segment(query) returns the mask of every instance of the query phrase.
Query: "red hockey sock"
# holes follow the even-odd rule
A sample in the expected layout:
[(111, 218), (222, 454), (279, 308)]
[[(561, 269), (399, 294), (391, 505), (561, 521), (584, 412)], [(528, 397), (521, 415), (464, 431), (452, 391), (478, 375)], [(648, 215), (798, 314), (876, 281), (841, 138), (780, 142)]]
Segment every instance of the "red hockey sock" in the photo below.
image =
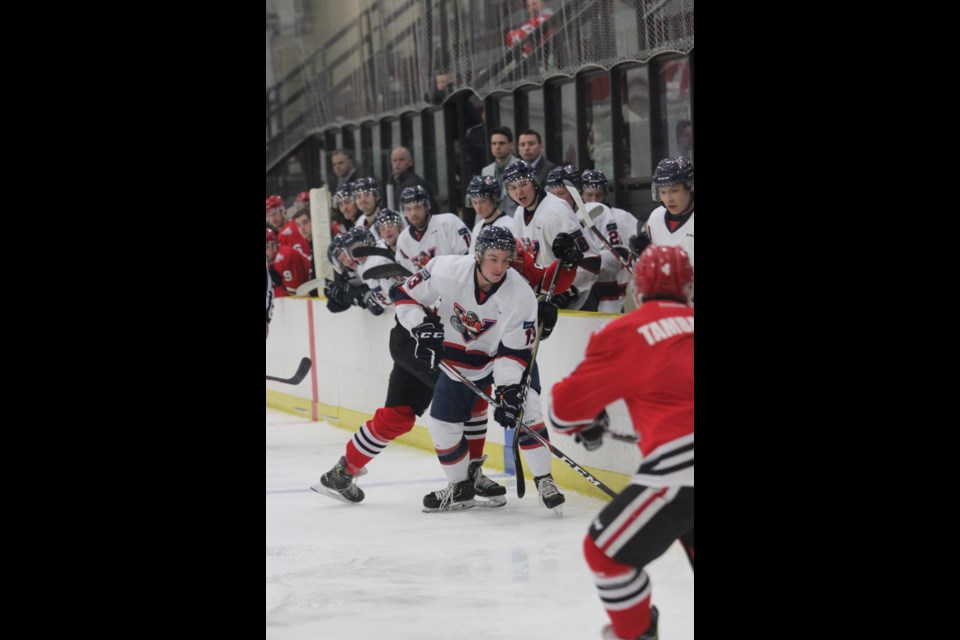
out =
[(355, 433), (352, 439), (347, 443), (345, 456), (348, 472), (355, 475), (396, 438), (410, 431), (414, 427), (415, 414), (412, 408), (408, 406), (379, 408), (375, 413), (373, 419), (366, 421)]
[(592, 538), (587, 534), (584, 543), (584, 554), (588, 565), (594, 573), (599, 596), (617, 635), (622, 638), (636, 638), (647, 631), (651, 623), (650, 608), (651, 591), (649, 578), (644, 571), (621, 563), (605, 555), (596, 545)]

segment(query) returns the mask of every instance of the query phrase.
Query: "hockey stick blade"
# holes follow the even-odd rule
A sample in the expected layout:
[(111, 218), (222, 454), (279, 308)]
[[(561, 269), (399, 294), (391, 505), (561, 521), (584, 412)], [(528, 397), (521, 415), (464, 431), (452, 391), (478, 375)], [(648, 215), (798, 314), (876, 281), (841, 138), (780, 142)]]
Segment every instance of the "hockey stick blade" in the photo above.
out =
[(287, 384), (296, 385), (300, 383), (311, 369), (312, 363), (310, 359), (306, 357), (303, 357), (297, 370), (293, 377), (289, 378), (283, 378), (267, 375), (266, 376), (266, 380), (271, 380)]
[(361, 257), (378, 256), (387, 258), (391, 260), (395, 260), (394, 254), (388, 249), (382, 247), (372, 246), (360, 246), (351, 248), (350, 253), (355, 257)]
[(321, 279), (314, 279), (306, 282), (297, 287), (295, 294), (297, 296), (307, 296), (311, 290), (322, 288)]
[(406, 278), (412, 275), (410, 271), (404, 267), (398, 264), (385, 264), (371, 267), (364, 272), (363, 279), (384, 279), (398, 277)]

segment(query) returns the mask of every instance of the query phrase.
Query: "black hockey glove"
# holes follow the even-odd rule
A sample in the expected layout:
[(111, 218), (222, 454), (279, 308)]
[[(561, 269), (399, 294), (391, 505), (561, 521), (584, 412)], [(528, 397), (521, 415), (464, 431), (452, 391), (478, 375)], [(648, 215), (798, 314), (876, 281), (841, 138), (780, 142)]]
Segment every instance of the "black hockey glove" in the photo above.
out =
[(413, 328), (411, 332), (416, 342), (415, 357), (428, 364), (431, 369), (438, 367), (443, 355), (443, 346), (444, 330), (439, 317), (428, 315), (421, 324)]
[(384, 313), (384, 308), (380, 305), (374, 292), (369, 290), (363, 295), (362, 301), (365, 308), (376, 317)]
[(628, 242), (632, 253), (637, 256), (641, 254), (651, 242), (651, 241), (641, 226), (638, 230), (638, 234), (630, 237)]
[(552, 301), (558, 308), (568, 308), (571, 303), (576, 299), (579, 294), (579, 290), (575, 286), (571, 285), (569, 289), (562, 293), (555, 295)]
[(583, 258), (583, 252), (577, 245), (576, 239), (570, 234), (561, 232), (555, 238), (551, 247), (554, 254), (560, 262), (560, 266), (569, 268), (577, 265)]
[(552, 301), (540, 300), (538, 303), (538, 318), (542, 320), (543, 324), (541, 335), (541, 340), (546, 340), (550, 335), (557, 322), (558, 316), (558, 307)]
[(324, 287), (324, 294), (327, 299), (341, 306), (350, 306), (350, 301), (347, 297), (350, 287), (346, 282), (335, 280), (334, 281), (326, 280)]
[(521, 404), (522, 385), (518, 384), (513, 384), (502, 386), (497, 388), (497, 399), (501, 406), (496, 408), (494, 414), (495, 421), (505, 428), (512, 428), (516, 426)]
[(590, 426), (589, 426), (575, 434), (574, 441), (579, 444), (582, 444), (587, 451), (593, 451), (599, 448), (603, 443), (603, 435), (609, 425), (609, 418), (604, 408)]

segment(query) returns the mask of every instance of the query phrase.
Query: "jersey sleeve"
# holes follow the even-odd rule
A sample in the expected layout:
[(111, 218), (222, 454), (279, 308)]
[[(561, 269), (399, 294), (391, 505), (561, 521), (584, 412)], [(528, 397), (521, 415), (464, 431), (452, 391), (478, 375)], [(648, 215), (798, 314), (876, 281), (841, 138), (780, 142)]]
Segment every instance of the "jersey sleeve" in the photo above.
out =
[(574, 433), (589, 425), (606, 406), (628, 394), (631, 383), (630, 370), (644, 365), (636, 360), (637, 351), (624, 342), (635, 338), (634, 333), (621, 327), (613, 330), (603, 330), (593, 335), (588, 343), (585, 358), (571, 374), (553, 386), (550, 392), (549, 413), (552, 423), (560, 433)]

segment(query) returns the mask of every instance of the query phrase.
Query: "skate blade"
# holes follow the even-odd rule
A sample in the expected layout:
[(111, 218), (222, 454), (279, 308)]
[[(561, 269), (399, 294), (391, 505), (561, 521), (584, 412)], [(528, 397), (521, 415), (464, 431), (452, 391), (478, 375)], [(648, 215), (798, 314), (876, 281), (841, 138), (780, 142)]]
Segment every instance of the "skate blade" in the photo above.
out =
[(445, 507), (441, 509), (437, 508), (433, 508), (423, 507), (422, 510), (425, 513), (429, 513), (446, 512), (469, 509), (477, 506), (475, 499), (461, 502)]
[(498, 507), (503, 507), (506, 503), (506, 495), (502, 496), (492, 496), (487, 499), (482, 499), (476, 498), (475, 501), (477, 507), (493, 508)]
[(327, 496), (348, 504), (356, 504), (360, 501), (355, 502), (350, 500), (338, 492), (327, 488), (322, 483), (311, 485), (310, 489), (319, 494)]
[(563, 508), (562, 504), (561, 504), (549, 510), (553, 513), (559, 518), (563, 518)]

